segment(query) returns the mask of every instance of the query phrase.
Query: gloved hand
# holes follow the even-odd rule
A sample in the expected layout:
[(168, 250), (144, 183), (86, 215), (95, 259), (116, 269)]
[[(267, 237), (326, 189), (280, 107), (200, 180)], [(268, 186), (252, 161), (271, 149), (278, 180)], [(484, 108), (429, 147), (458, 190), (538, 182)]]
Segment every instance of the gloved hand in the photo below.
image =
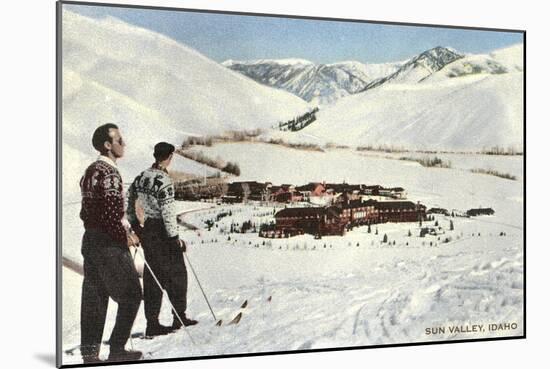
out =
[(186, 252), (186, 244), (183, 240), (179, 239), (180, 244), (180, 248), (182, 252)]
[(179, 236), (175, 236), (169, 239), (171, 249), (175, 251), (175, 250), (179, 250), (179, 252), (186, 252), (186, 245), (184, 241), (180, 239), (179, 240)]
[(141, 239), (142, 237), (143, 227), (138, 223), (134, 223), (130, 225), (135, 234)]

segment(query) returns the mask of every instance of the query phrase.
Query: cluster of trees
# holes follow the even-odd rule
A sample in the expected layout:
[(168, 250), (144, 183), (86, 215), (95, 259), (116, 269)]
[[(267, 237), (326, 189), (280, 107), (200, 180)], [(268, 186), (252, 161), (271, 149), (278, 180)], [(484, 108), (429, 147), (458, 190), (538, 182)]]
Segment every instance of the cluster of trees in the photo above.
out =
[(227, 212), (222, 212), (217, 214), (216, 217), (216, 221), (218, 221), (223, 218), (227, 216), (232, 216), (232, 211), (230, 210)]
[(428, 157), (424, 158), (404, 157), (400, 157), (399, 160), (412, 161), (417, 162), (423, 166), (426, 167), (448, 168), (451, 168), (451, 162), (449, 161), (444, 161), (440, 158), (436, 156), (432, 158)]
[(178, 153), (182, 156), (213, 168), (218, 169), (224, 172), (238, 176), (240, 175), (240, 169), (237, 163), (228, 162), (226, 163), (219, 159), (214, 159), (207, 157), (203, 152), (187, 151), (179, 150)]
[(474, 168), (476, 169), (471, 169), (471, 172), (475, 173), (479, 173), (491, 175), (506, 179), (513, 180), (517, 180), (517, 177), (513, 175), (507, 173), (501, 172), (491, 169), (484, 169)]
[(239, 223), (233, 223), (232, 221), (230, 228), (230, 233), (246, 233), (250, 231), (253, 233), (257, 233), (256, 224), (249, 220), (248, 221), (244, 221), (239, 227)]
[(286, 122), (279, 122), (278, 126), (279, 130), (284, 131), (298, 131), (304, 128), (316, 120), (316, 114), (319, 110), (318, 106), (312, 110), (300, 116)]
[(272, 221), (268, 223), (261, 223), (259, 227), (260, 231), (266, 231), (275, 229), (275, 225), (276, 225), (275, 221)]
[(357, 152), (358, 151), (372, 151), (390, 153), (400, 153), (409, 151), (402, 147), (401, 147), (390, 145), (382, 144), (384, 145), (376, 145), (378, 146), (370, 145), (360, 146), (356, 147)]
[(315, 151), (324, 152), (324, 151), (319, 145), (311, 143), (292, 143), (286, 142), (281, 139), (277, 139), (271, 138), (265, 142), (270, 144), (279, 145), (296, 149), (303, 150)]
[(197, 137), (186, 137), (181, 145), (181, 149), (186, 149), (194, 145), (211, 146), (216, 142), (232, 142), (251, 141), (255, 138), (259, 136), (263, 131), (260, 128), (256, 129), (247, 130), (239, 131), (227, 131), (222, 134), (218, 135), (212, 135)]
[(488, 149), (484, 149), (480, 152), (481, 154), (492, 155), (523, 155), (523, 152), (512, 147), (510, 147), (506, 148), (498, 146), (494, 146)]
[(191, 146), (195, 145), (212, 146), (213, 140), (213, 138), (209, 136), (205, 136), (207, 137), (187, 137), (183, 142), (181, 146), (182, 150), (190, 147)]
[(201, 151), (178, 151), (178, 153), (184, 157), (198, 162), (216, 169), (221, 169), (222, 166), (223, 168), (223, 162), (220, 160), (212, 159), (207, 156)]
[(347, 145), (338, 144), (330, 142), (328, 143), (326, 143), (324, 147), (327, 149), (348, 149), (351, 148)]
[(226, 132), (221, 136), (217, 137), (218, 140), (223, 141), (235, 142), (252, 141), (262, 133), (262, 129), (251, 129), (253, 130), (235, 131), (230, 131)]

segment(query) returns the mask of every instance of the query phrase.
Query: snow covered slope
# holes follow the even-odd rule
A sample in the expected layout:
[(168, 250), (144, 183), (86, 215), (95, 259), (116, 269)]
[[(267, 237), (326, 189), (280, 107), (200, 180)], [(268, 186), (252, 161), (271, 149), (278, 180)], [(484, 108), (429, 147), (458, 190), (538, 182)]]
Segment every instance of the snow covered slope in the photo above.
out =
[(305, 128), (302, 132), (316, 137), (326, 142), (332, 142), (350, 145), (386, 145), (420, 149), (469, 150), (478, 150), (495, 146), (522, 148), (523, 136), (523, 73), (517, 72), (495, 75), (481, 74), (449, 79), (436, 83), (404, 84), (390, 84), (342, 99), (332, 107), (320, 111), (316, 122)]
[(96, 154), (90, 143), (93, 131), (97, 126), (106, 122), (114, 122), (120, 126), (127, 143), (126, 156), (120, 162), (126, 180), (147, 166), (152, 159), (152, 146), (161, 139), (178, 145), (186, 134), (218, 133), (228, 130), (240, 130), (270, 127), (278, 122), (290, 119), (307, 111), (309, 104), (289, 93), (261, 85), (226, 68), (183, 45), (157, 33), (130, 25), (113, 18), (92, 19), (63, 10), (63, 87), (63, 108), (62, 112), (64, 193), (78, 192), (76, 186), (85, 166)]
[(500, 49), (490, 53), (490, 56), (496, 61), (505, 67), (509, 72), (518, 71), (524, 71), (524, 62), (523, 58), (524, 50), (523, 44), (518, 44), (507, 48)]
[(340, 98), (363, 90), (369, 82), (394, 72), (402, 63), (368, 64), (352, 61), (330, 64), (316, 64), (302, 59), (281, 59), (274, 60), (235, 61), (231, 59), (221, 64), (263, 84), (288, 91), (310, 102), (317, 104), (329, 104)]

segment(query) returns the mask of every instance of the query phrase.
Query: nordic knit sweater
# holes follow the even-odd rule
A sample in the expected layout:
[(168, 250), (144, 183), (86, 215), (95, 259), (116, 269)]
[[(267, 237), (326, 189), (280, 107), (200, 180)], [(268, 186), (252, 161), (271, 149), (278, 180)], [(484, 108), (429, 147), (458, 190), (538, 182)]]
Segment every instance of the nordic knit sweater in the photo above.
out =
[(109, 159), (101, 157), (86, 169), (85, 173), (80, 182), (82, 198), (82, 204), (80, 217), (83, 221), (86, 230), (93, 229), (106, 234), (114, 241), (124, 246), (127, 244), (127, 234), (122, 222), (124, 215), (124, 204), (123, 183), (119, 172), (114, 163), (108, 163)]
[(179, 237), (177, 218), (177, 212), (174, 194), (174, 188), (172, 180), (166, 171), (154, 165), (138, 175), (130, 187), (128, 193), (128, 209), (127, 213), (128, 221), (133, 225), (138, 223), (135, 206), (136, 201), (138, 198), (145, 213), (145, 219), (157, 219), (163, 221), (167, 237), (174, 238)]

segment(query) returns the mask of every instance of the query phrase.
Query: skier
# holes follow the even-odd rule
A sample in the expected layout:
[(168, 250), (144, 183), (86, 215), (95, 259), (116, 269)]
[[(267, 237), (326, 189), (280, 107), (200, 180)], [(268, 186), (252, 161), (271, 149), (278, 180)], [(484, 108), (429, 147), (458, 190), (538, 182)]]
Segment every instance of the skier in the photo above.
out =
[(82, 201), (80, 216), (84, 224), (85, 231), (83, 237), (81, 250), (84, 260), (84, 279), (82, 287), (81, 314), (81, 353), (85, 364), (102, 362), (98, 357), (105, 323), (109, 296), (118, 303), (118, 308), (115, 325), (112, 331), (109, 342), (110, 346), (109, 361), (131, 361), (141, 359), (142, 353), (138, 351), (126, 351), (125, 347), (142, 298), (141, 287), (136, 269), (129, 251), (129, 247), (139, 245), (139, 239), (123, 226), (124, 206), (123, 183), (116, 164), (117, 159), (123, 157), (125, 144), (116, 125), (108, 123), (96, 128), (92, 138), (92, 144), (101, 156), (87, 168), (80, 182)]
[[(173, 312), (174, 317), (172, 326), (165, 326), (160, 324), (158, 319), (162, 300), (162, 292), (148, 269), (144, 270), (144, 304), (147, 323), (146, 336), (155, 336), (167, 334), (181, 327), (182, 323), (186, 326), (195, 325), (197, 321), (186, 317), (185, 313), (187, 306), (187, 273), (182, 252), (186, 252), (186, 245), (179, 237), (173, 184), (167, 170), (171, 162), (175, 147), (169, 143), (161, 142), (154, 146), (155, 163), (136, 177), (129, 189), (129, 196), (127, 216), (132, 228), (136, 230), (141, 239), (145, 257), (154, 274), (167, 292), (169, 298), (178, 315)], [(136, 213), (136, 200), (139, 200), (144, 212), (144, 223), (142, 228)], [(181, 318), (182, 322), (178, 320), (177, 315)]]

